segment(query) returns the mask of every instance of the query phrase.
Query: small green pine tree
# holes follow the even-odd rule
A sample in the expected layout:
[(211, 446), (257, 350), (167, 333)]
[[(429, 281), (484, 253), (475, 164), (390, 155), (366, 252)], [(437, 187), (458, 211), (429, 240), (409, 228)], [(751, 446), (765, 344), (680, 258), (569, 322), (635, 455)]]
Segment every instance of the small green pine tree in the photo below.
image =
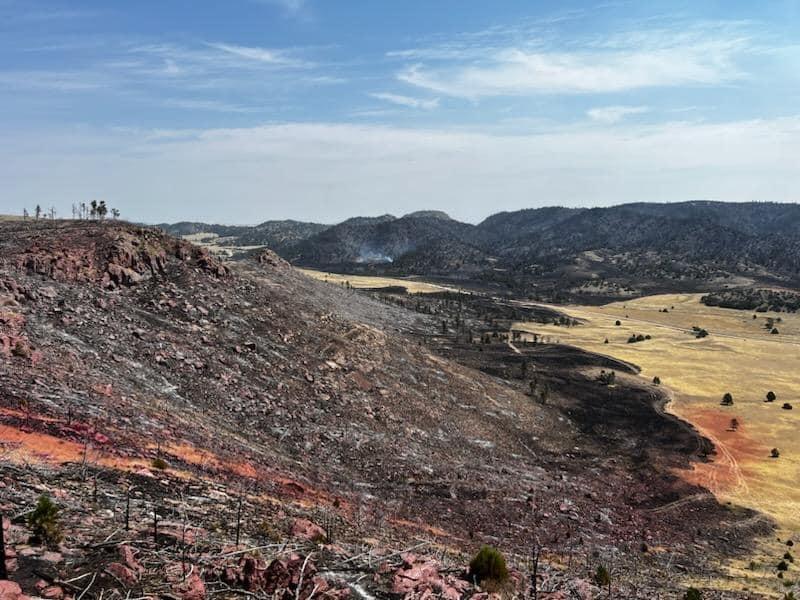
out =
[(479, 583), (483, 581), (491, 581), (501, 584), (507, 581), (509, 576), (505, 559), (501, 553), (496, 549), (488, 546), (483, 546), (470, 563), (470, 573), (475, 579)]
[(35, 539), (40, 543), (50, 546), (56, 546), (62, 539), (62, 534), (58, 516), (60, 509), (46, 494), (39, 497), (36, 507), (28, 517), (28, 524), (32, 531)]
[(609, 586), (611, 581), (611, 577), (609, 572), (605, 566), (599, 565), (596, 570), (594, 578), (596, 583), (600, 588)]

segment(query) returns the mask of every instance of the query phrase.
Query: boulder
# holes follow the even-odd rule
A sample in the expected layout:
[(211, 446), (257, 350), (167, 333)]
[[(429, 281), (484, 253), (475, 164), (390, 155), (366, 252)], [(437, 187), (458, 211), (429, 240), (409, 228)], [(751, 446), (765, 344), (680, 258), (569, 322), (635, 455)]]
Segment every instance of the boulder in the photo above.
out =
[(0, 580), (0, 599), (5, 600), (27, 600), (27, 596), (23, 595), (20, 587), (17, 583), (10, 581), (4, 581)]
[(130, 568), (118, 562), (112, 562), (106, 568), (107, 572), (127, 587), (132, 587), (138, 580), (138, 575)]
[(186, 580), (173, 586), (173, 590), (179, 595), (182, 600), (205, 600), (206, 596), (206, 588), (204, 583), (200, 576), (197, 573), (193, 572), (186, 579)]
[(295, 538), (300, 538), (315, 542), (323, 542), (327, 537), (325, 530), (321, 527), (309, 520), (299, 518), (294, 521), (291, 530), (291, 536)]

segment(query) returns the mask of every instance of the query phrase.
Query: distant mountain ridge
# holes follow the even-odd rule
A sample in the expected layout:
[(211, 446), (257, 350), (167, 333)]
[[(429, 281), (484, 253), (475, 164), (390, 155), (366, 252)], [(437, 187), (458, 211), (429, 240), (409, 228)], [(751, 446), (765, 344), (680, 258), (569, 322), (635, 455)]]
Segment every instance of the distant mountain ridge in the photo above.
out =
[(217, 245), (225, 247), (249, 247), (253, 246), (268, 247), (280, 254), (285, 254), (296, 244), (327, 229), (328, 225), (290, 220), (272, 220), (253, 226), (234, 226), (204, 223), (200, 222), (182, 222), (171, 224), (162, 223), (156, 226), (169, 234), (182, 237), (207, 235), (219, 237), (214, 240)]
[[(595, 208), (546, 207), (493, 214), (477, 225), (460, 222), (439, 211), (419, 211), (403, 216), (355, 217), (333, 226), (288, 221), (270, 222), (250, 228), (208, 226), (207, 231), (230, 237), (227, 243), (244, 246), (267, 245), (296, 265), (329, 270), (474, 279), (516, 287), (535, 288), (539, 279), (559, 278), (563, 285), (583, 285), (609, 280), (625, 286), (640, 280), (689, 286), (738, 276), (787, 284), (800, 280), (800, 204), (692, 201), (666, 204), (637, 203)], [(197, 229), (198, 224), (174, 224), (167, 231), (180, 234)]]

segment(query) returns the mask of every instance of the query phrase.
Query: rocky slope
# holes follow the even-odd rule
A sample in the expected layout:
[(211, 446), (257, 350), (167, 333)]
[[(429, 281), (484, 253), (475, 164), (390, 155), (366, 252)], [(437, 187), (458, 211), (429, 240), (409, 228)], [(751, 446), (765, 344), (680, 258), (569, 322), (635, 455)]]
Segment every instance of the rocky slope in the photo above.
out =
[[(350, 594), (467, 597), (480, 592), (463, 573), (469, 557), (482, 543), (500, 546), (513, 565), (511, 586), (523, 591), (530, 582), (529, 555), (534, 546), (546, 553), (536, 579), (542, 598), (563, 598), (577, 589), (585, 598), (599, 592), (591, 579), (598, 565), (609, 567), (619, 597), (676, 597), (685, 572), (714, 574), (723, 558), (750, 546), (754, 535), (770, 527), (746, 511), (724, 508), (674, 473), (708, 452), (695, 434), (660, 417), (658, 391), (637, 381), (626, 365), (613, 365), (630, 394), (611, 395), (595, 378), (608, 359), (544, 345), (515, 351), (498, 335), (479, 347), (441, 330), (439, 311), (459, 305), (448, 300), (428, 312), (391, 305), (304, 277), (270, 251), (236, 264), (223, 264), (203, 250), (158, 231), (120, 223), (12, 222), (0, 224), (0, 497), (11, 577), (29, 594), (91, 598), (157, 595), (194, 599), (209, 597), (342, 597)], [(59, 503), (65, 539), (51, 551), (32, 539), (26, 520), (41, 493)], [(516, 374), (522, 354), (550, 392), (543, 403)], [(696, 496), (665, 511), (654, 509)]]

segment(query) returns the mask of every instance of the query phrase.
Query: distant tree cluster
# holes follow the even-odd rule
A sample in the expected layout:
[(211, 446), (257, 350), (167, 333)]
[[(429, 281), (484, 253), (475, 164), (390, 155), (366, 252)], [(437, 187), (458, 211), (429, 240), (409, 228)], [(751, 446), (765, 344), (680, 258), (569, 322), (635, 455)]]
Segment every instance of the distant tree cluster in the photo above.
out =
[[(72, 209), (72, 218), (76, 220), (105, 220), (109, 215), (114, 219), (120, 218), (120, 211), (116, 208), (109, 208), (104, 200), (98, 201), (93, 199), (89, 204), (82, 202), (78, 204), (73, 202)], [(47, 218), (54, 220), (56, 216), (56, 210), (52, 205), (48, 210), (44, 210), (41, 205), (37, 204), (33, 213), (33, 217), (37, 220)], [(28, 219), (31, 215), (27, 208), (23, 208), (23, 218)]]
[(645, 335), (639, 334), (633, 334), (628, 338), (627, 343), (636, 343), (651, 339), (651, 336), (649, 334)]
[(782, 312), (795, 312), (800, 310), (800, 293), (786, 290), (752, 289), (732, 289), (706, 295), (701, 298), (701, 302), (709, 306), (745, 310), (754, 310), (761, 313), (769, 311)]

